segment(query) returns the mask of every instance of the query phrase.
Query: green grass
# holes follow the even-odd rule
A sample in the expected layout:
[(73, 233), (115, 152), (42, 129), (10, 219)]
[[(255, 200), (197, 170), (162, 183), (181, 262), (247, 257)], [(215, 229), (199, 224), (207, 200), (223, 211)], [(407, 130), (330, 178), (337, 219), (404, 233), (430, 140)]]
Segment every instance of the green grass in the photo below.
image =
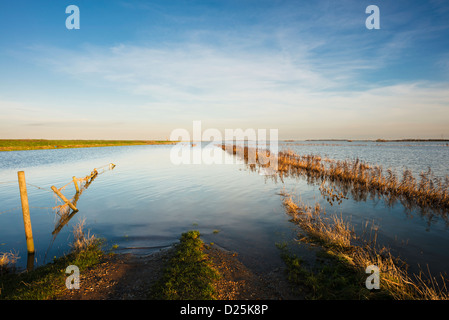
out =
[(65, 282), (68, 276), (65, 272), (66, 268), (70, 265), (76, 265), (79, 269), (80, 273), (88, 268), (93, 266), (100, 262), (103, 252), (101, 248), (102, 244), (102, 240), (96, 239), (82, 250), (74, 250), (70, 253), (59, 258), (55, 258), (53, 262), (37, 268), (29, 272), (17, 273), (7, 273), (0, 276), (0, 300), (44, 300), (55, 299), (65, 288)]
[(30, 150), (47, 149), (70, 148), (100, 147), (109, 146), (117, 146), (140, 145), (167, 144), (171, 144), (176, 143), (172, 141), (150, 140), (55, 140), (33, 139), (0, 139), (0, 151), (11, 151)]
[(151, 299), (167, 300), (214, 300), (216, 295), (214, 283), (219, 277), (219, 273), (215, 270), (204, 251), (204, 244), (200, 237), (199, 231), (190, 231), (181, 235), (180, 241), (175, 247), (173, 255), (164, 271), (163, 278), (151, 289), (150, 296)]
[(393, 299), (385, 290), (368, 290), (365, 285), (365, 281), (368, 275), (362, 272), (357, 268), (345, 257), (332, 250), (322, 250), (317, 253), (317, 261), (313, 266), (307, 265), (304, 261), (288, 251), (285, 244), (277, 246), (281, 249), (281, 257), (286, 264), (288, 279), (300, 293), (304, 294), (308, 300), (368, 300)]

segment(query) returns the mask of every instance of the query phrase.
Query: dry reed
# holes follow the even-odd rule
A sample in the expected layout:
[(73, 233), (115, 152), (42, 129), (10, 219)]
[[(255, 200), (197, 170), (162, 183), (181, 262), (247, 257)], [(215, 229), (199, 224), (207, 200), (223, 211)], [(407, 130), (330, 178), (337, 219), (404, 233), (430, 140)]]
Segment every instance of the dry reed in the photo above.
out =
[(78, 224), (73, 227), (73, 231), (74, 239), (71, 245), (70, 245), (72, 248), (74, 252), (81, 252), (96, 244), (97, 239), (94, 235), (90, 235), (90, 231), (87, 231), (87, 235), (84, 230), (85, 226), (85, 218), (78, 223)]
[(5, 252), (7, 253), (0, 253), (0, 274), (2, 274), (9, 271), (11, 269), (12, 269), (19, 258), (18, 254), (10, 252)]
[(353, 230), (351, 230), (349, 223), (342, 218), (337, 216), (323, 217), (324, 210), (318, 202), (313, 206), (308, 206), (301, 202), (298, 204), (290, 197), (284, 197), (283, 203), (288, 213), (292, 218), (292, 222), (298, 224), (307, 235), (307, 236), (315, 241), (325, 244), (328, 246), (337, 247), (341, 249), (347, 249), (351, 244), (351, 240), (353, 236)]
[[(324, 181), (331, 183), (337, 189), (340, 197), (345, 197), (347, 193), (351, 193), (355, 200), (364, 200), (369, 195), (373, 197), (382, 196), (391, 204), (398, 200), (402, 202), (406, 208), (420, 207), (425, 209), (430, 208), (435, 210), (446, 216), (449, 208), (449, 175), (444, 178), (435, 176), (430, 168), (426, 172), (421, 172), (419, 179), (415, 178), (409, 169), (404, 170), (401, 178), (391, 169), (384, 170), (380, 165), (371, 165), (357, 159), (353, 160), (338, 160), (324, 159), (316, 155), (299, 155), (290, 150), (279, 152), (276, 157), (277, 161), (277, 173), (281, 178), (291, 176), (306, 176), (308, 181), (320, 183)], [(232, 149), (223, 145), (222, 149), (242, 157), (252, 169), (259, 165), (259, 158), (270, 156), (269, 150), (252, 149), (233, 145)], [(256, 155), (249, 159), (250, 154)]]
[[(440, 212), (445, 217), (449, 208), (449, 177), (435, 177), (430, 168), (419, 175), (419, 179), (415, 178), (410, 170), (404, 170), (401, 178), (391, 169), (384, 170), (380, 165), (373, 166), (357, 159), (353, 161), (343, 160), (324, 159), (316, 155), (299, 155), (290, 150), (277, 153), (277, 174), (273, 178), (305, 176), (309, 182), (320, 183), (320, 192), (332, 206), (333, 201), (340, 203), (350, 192), (355, 200), (365, 200), (368, 195), (382, 197), (390, 204), (398, 200), (407, 208), (419, 207), (423, 209), (429, 208)], [(324, 210), (318, 203), (313, 206), (297, 203), (287, 193), (281, 193), (284, 197), (283, 203), (293, 222), (299, 225), (303, 231), (302, 240), (314, 241), (331, 248), (343, 255), (357, 268), (363, 273), (368, 265), (376, 265), (381, 271), (381, 282), (383, 287), (394, 299), (407, 300), (447, 300), (449, 295), (446, 285), (446, 279), (442, 274), (439, 281), (428, 272), (428, 275), (421, 271), (417, 274), (409, 274), (404, 262), (393, 256), (387, 247), (378, 247), (376, 243), (377, 233), (372, 234), (370, 239), (357, 236), (349, 223), (339, 216), (323, 217)], [(269, 150), (253, 149), (247, 147), (222, 145), (222, 149), (234, 155), (240, 156), (252, 170), (266, 166), (266, 162), (260, 164), (259, 159), (273, 156)], [(333, 187), (326, 187), (325, 182), (330, 183)]]
[(430, 270), (427, 277), (422, 273), (409, 275), (405, 263), (397, 258), (393, 257), (389, 249), (385, 247), (378, 247), (376, 243), (376, 235), (367, 239), (356, 235), (350, 223), (335, 215), (328, 217), (323, 217), (324, 211), (318, 202), (313, 206), (306, 205), (302, 202), (296, 203), (289, 194), (282, 192), (283, 204), (287, 212), (292, 218), (292, 222), (298, 224), (304, 233), (301, 240), (316, 242), (344, 256), (359, 272), (363, 273), (368, 266), (373, 265), (377, 266), (381, 272), (380, 277), (382, 287), (392, 298), (400, 300), (449, 300), (449, 295), (446, 285), (446, 279), (440, 274), (440, 281), (430, 275)]

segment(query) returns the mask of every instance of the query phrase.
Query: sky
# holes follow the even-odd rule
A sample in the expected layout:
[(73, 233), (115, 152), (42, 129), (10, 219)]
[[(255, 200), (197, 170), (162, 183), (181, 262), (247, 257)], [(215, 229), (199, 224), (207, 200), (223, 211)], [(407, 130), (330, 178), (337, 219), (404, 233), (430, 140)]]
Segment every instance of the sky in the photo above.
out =
[[(201, 121), (202, 129), (277, 129), (279, 139), (360, 139), (449, 138), (449, 2), (445, 0), (300, 0), (292, 1), (270, 0), (172, 0), (145, 1), (141, 0), (16, 0), (0, 2), (0, 139), (168, 139), (173, 130), (181, 128), (192, 131), (193, 121)], [(65, 11), (70, 4), (79, 7), (80, 29), (67, 29), (65, 20), (71, 15)], [(376, 5), (379, 9), (380, 29), (368, 29), (365, 23), (371, 12), (366, 14), (366, 7)]]

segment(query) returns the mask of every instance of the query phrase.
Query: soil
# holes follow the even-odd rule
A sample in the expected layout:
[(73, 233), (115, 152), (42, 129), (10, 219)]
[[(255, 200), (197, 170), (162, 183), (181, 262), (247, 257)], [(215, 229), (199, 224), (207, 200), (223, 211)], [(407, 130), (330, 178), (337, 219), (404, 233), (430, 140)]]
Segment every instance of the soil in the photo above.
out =
[[(163, 274), (163, 269), (169, 258), (169, 249), (146, 256), (138, 256), (131, 254), (106, 255), (101, 263), (84, 272), (80, 276), (80, 289), (65, 290), (57, 299), (68, 300), (144, 300), (149, 299), (148, 294), (149, 290)], [(294, 294), (285, 276), (285, 270), (281, 269), (274, 270), (268, 274), (261, 275), (254, 272), (240, 262), (236, 253), (227, 251), (215, 245), (207, 248), (206, 252), (209, 256), (214, 266), (221, 273), (221, 278), (216, 284), (219, 300), (270, 300), (303, 299), (301, 295)]]

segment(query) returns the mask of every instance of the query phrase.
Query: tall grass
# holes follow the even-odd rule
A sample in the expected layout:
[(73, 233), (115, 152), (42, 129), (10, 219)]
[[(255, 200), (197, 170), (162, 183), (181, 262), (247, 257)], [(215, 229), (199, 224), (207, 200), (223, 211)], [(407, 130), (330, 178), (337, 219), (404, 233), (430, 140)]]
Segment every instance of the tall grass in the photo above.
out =
[[(401, 176), (390, 169), (385, 170), (382, 166), (369, 164), (358, 159), (352, 160), (338, 160), (323, 158), (317, 155), (299, 155), (290, 150), (277, 153), (278, 169), (273, 178), (306, 176), (308, 182), (319, 184), (321, 193), (332, 206), (335, 201), (339, 203), (350, 193), (355, 200), (363, 200), (369, 197), (383, 197), (389, 205), (398, 200), (407, 208), (433, 209), (446, 217), (449, 207), (449, 177), (441, 178), (434, 175), (430, 168), (415, 178), (410, 170), (405, 169)], [(355, 234), (352, 226), (340, 216), (325, 216), (323, 207), (317, 203), (312, 206), (296, 202), (288, 194), (284, 193), (283, 204), (292, 221), (300, 226), (302, 231), (301, 239), (319, 244), (347, 260), (358, 272), (364, 274), (365, 268), (370, 265), (376, 265), (381, 271), (382, 288), (394, 299), (414, 299), (433, 300), (438, 299), (447, 300), (449, 296), (444, 276), (440, 274), (438, 278), (422, 271), (417, 274), (409, 274), (405, 263), (392, 255), (388, 248), (378, 246), (376, 242), (377, 234), (373, 226), (369, 238)], [(269, 150), (253, 149), (247, 147), (222, 145), (222, 149), (242, 158), (252, 170), (265, 165), (257, 160), (271, 156)]]
[(342, 218), (334, 215), (329, 217), (323, 217), (324, 210), (318, 202), (313, 206), (306, 205), (300, 201), (299, 205), (293, 201), (291, 197), (284, 197), (283, 203), (288, 213), (292, 218), (292, 222), (298, 224), (309, 238), (317, 242), (341, 249), (349, 248), (351, 242), (353, 231), (350, 226), (349, 223)]
[(96, 245), (97, 245), (99, 240), (94, 236), (96, 235), (91, 235), (89, 230), (85, 231), (85, 219), (81, 220), (80, 220), (78, 224), (76, 224), (73, 228), (73, 234), (74, 238), (71, 244), (70, 245), (72, 248), (73, 252), (78, 253), (86, 250)]
[(0, 253), (0, 275), (15, 269), (15, 264), (19, 258), (19, 257), (17, 253), (7, 252), (4, 253)]
[[(435, 176), (430, 168), (420, 173), (419, 178), (415, 178), (409, 169), (405, 169), (400, 176), (391, 169), (386, 170), (380, 165), (371, 165), (358, 159), (352, 160), (342, 160), (324, 159), (317, 155), (299, 155), (290, 150), (277, 153), (278, 168), (277, 175), (281, 178), (289, 176), (305, 176), (310, 181), (318, 183), (325, 181), (338, 188), (344, 197), (348, 193), (352, 194), (355, 199), (364, 199), (368, 196), (383, 196), (389, 204), (399, 200), (408, 208), (416, 207), (433, 209), (446, 216), (449, 208), (449, 175), (444, 178)], [(259, 159), (270, 155), (269, 150), (251, 149), (247, 147), (234, 146), (230, 148), (223, 145), (223, 149), (243, 158), (249, 165), (253, 169), (259, 166)], [(247, 156), (255, 153), (255, 161)]]
[(303, 241), (311, 241), (331, 250), (340, 257), (346, 259), (356, 272), (363, 274), (367, 266), (374, 265), (381, 271), (380, 276), (381, 289), (394, 299), (403, 300), (449, 300), (449, 293), (446, 286), (446, 279), (440, 274), (440, 282), (428, 272), (427, 276), (422, 270), (419, 274), (408, 274), (405, 263), (392, 255), (389, 249), (385, 247), (379, 247), (376, 242), (376, 236), (368, 238), (356, 234), (350, 223), (337, 215), (324, 216), (324, 211), (318, 203), (313, 206), (307, 205), (300, 201), (296, 203), (290, 195), (283, 193), (283, 204), (288, 214), (292, 217), (291, 221), (299, 225), (303, 232), (301, 236)]

